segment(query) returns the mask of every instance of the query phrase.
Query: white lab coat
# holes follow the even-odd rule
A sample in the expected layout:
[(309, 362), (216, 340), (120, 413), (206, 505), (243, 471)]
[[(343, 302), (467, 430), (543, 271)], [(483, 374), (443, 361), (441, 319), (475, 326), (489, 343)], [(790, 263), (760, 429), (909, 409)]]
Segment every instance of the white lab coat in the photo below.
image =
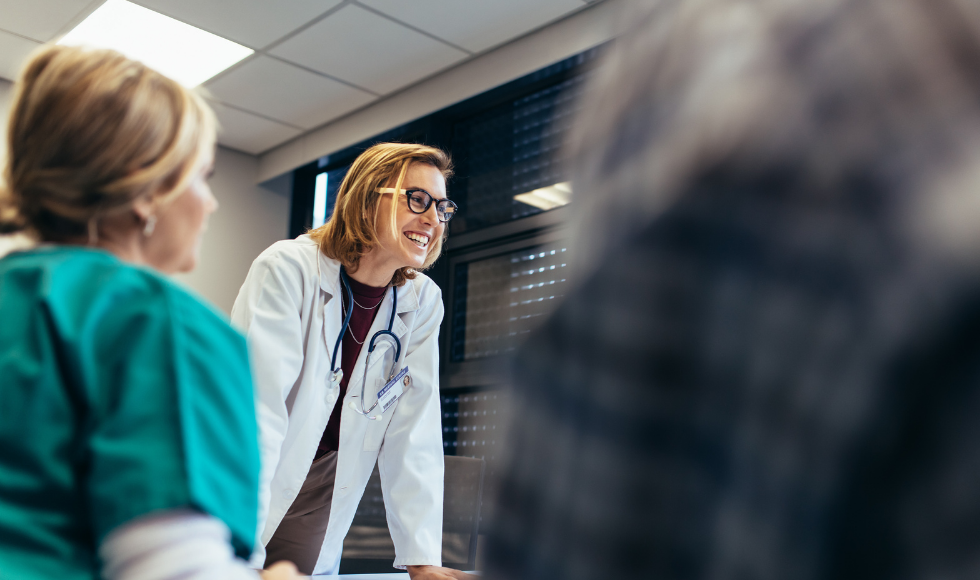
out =
[[(272, 245), (254, 261), (232, 309), (232, 321), (247, 335), (253, 366), (262, 463), (259, 505), (259, 544), (252, 564), (263, 565), (266, 546), (303, 484), (339, 393), (339, 384), (329, 381), (332, 351), (343, 323), (338, 262), (321, 254), (315, 242), (305, 235)], [(397, 289), (397, 311), (392, 330), (403, 344), (399, 369), (408, 364), (412, 383), (380, 420), (370, 420), (351, 409), (350, 402), (359, 400), (367, 347), (362, 347), (350, 379), (341, 418), (335, 485), (328, 526), (314, 573), (337, 573), (344, 540), (374, 465), (378, 462), (389, 527), (396, 551), (395, 567), (441, 563), (444, 466), (438, 386), (438, 335), (444, 312), (440, 289), (422, 274)], [(383, 376), (380, 340), (368, 371), (365, 410), (377, 399), (374, 382)], [(392, 300), (390, 290), (385, 296), (368, 336), (387, 327)]]

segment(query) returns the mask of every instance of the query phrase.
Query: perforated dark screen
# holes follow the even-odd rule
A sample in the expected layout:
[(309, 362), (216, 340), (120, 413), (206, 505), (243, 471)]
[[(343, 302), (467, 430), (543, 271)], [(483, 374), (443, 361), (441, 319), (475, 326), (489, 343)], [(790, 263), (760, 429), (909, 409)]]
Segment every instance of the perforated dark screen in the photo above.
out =
[(489, 463), (497, 459), (498, 451), (497, 442), (503, 434), (505, 401), (502, 392), (473, 392), (465, 394), (446, 395), (442, 396), (443, 427), (443, 439), (447, 454), (474, 457), (484, 459)]
[(444, 450), (446, 455), (453, 455), (480, 458), (486, 461), (486, 469), (484, 479), (482, 517), (485, 522), (492, 518), (496, 493), (497, 470), (499, 470), (501, 453), (507, 443), (504, 439), (510, 408), (510, 399), (505, 389), (494, 391), (479, 391), (441, 395), (441, 401)]
[(455, 125), (454, 131), (453, 152), (457, 157), (459, 172), (455, 190), (449, 193), (460, 204), (461, 212), (451, 225), (453, 232), (459, 233), (493, 225), (541, 212), (539, 208), (514, 200), (514, 196), (567, 180), (561, 157), (561, 147), (570, 128), (578, 97), (589, 73), (583, 73), (521, 98), (503, 104)]
[(567, 251), (563, 243), (551, 243), (490, 258), (457, 264), (454, 279), (451, 361), (457, 362), (507, 354), (516, 348), (541, 317), (549, 313), (557, 298), (562, 297), (566, 277)]

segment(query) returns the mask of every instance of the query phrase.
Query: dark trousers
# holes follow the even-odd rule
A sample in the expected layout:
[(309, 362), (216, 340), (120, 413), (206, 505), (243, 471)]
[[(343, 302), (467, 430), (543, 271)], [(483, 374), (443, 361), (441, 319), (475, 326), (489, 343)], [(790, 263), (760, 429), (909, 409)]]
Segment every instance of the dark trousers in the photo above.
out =
[(322, 546), (329, 518), (333, 492), (338, 452), (334, 451), (314, 460), (302, 488), (285, 515), (266, 547), (266, 564), (270, 565), (281, 560), (287, 560), (293, 562), (301, 573), (308, 575), (312, 574)]

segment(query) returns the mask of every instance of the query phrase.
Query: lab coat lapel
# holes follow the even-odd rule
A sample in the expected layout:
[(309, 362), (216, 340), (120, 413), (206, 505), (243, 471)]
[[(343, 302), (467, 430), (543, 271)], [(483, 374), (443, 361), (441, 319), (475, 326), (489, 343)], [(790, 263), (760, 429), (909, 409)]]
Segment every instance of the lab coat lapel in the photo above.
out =
[[(403, 319), (406, 318), (417, 311), (419, 307), (418, 297), (415, 290), (415, 284), (411, 281), (407, 281), (402, 287), (398, 288), (398, 305), (396, 318), (393, 327), (393, 332), (404, 342), (407, 338), (407, 334), (408, 328)], [(403, 350), (407, 348), (407, 344), (403, 344)]]
[[(327, 351), (327, 365), (329, 366), (337, 340), (343, 320), (342, 303), (339, 299), (341, 290), (339, 281), (340, 269), (339, 263), (326, 257), (322, 252), (318, 251), (318, 266), (319, 286), (323, 296), (323, 338)], [(340, 365), (340, 353), (337, 353), (337, 364)]]

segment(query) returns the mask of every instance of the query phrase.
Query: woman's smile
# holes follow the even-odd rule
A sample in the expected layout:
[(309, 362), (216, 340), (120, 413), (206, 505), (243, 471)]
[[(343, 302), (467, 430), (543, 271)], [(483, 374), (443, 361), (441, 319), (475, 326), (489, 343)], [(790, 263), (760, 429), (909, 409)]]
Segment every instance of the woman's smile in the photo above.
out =
[(418, 247), (423, 249), (427, 247), (431, 236), (428, 234), (411, 231), (407, 231), (409, 232), (404, 232), (405, 237), (415, 243)]

